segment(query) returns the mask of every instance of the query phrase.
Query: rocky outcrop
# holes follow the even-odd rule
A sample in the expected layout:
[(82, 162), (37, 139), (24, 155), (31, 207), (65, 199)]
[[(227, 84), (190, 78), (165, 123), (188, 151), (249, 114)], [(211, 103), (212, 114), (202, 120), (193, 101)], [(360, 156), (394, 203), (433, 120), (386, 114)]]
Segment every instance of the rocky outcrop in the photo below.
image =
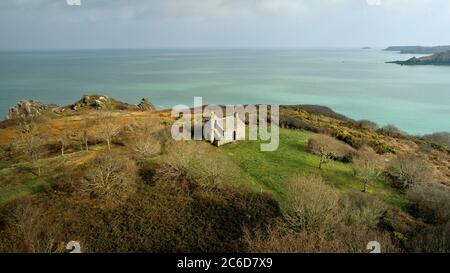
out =
[(152, 103), (146, 98), (143, 98), (139, 104), (138, 103), (138, 108), (142, 111), (155, 111), (156, 109)]
[(71, 109), (76, 111), (82, 109), (87, 109), (85, 108), (99, 110), (106, 109), (110, 108), (111, 104), (111, 100), (107, 96), (97, 95), (84, 95), (81, 100), (70, 106)]
[(26, 100), (18, 102), (15, 106), (11, 108), (5, 120), (26, 119), (31, 118), (35, 118), (45, 113), (62, 114), (67, 111), (98, 110), (123, 110), (134, 111), (138, 110), (143, 111), (156, 111), (156, 109), (149, 99), (143, 98), (137, 106), (110, 98), (104, 95), (84, 95), (81, 99), (73, 104), (61, 107), (62, 106), (44, 104), (40, 102), (32, 100)]
[(57, 106), (46, 105), (34, 100), (25, 100), (18, 102), (15, 106), (10, 109), (8, 115), (6, 116), (6, 120), (21, 119), (35, 118), (41, 115), (45, 112)]
[(137, 110), (138, 108), (137, 106), (133, 105), (123, 102), (119, 101), (104, 95), (84, 95), (79, 101), (69, 106), (70, 109), (74, 111), (85, 110)]
[(404, 61), (399, 61), (387, 62), (390, 63), (402, 65), (443, 65), (447, 66), (450, 65), (450, 51), (446, 51), (448, 52), (437, 53), (430, 56), (423, 57), (419, 58), (414, 57), (408, 60)]

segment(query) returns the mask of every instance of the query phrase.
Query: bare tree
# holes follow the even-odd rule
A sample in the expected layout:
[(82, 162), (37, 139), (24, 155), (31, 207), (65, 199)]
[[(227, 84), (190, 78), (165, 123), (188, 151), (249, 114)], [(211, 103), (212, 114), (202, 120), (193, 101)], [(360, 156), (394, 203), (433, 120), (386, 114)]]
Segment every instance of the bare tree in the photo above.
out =
[(386, 172), (391, 179), (394, 185), (395, 186), (403, 190), (405, 190), (415, 185), (427, 182), (433, 181), (433, 168), (430, 163), (420, 157), (413, 155), (399, 155), (396, 159), (392, 160), (387, 167)]
[(30, 202), (25, 202), (19, 204), (12, 212), (9, 221), (14, 228), (15, 234), (17, 237), (12, 240), (13, 248), (20, 252), (37, 253), (54, 253), (63, 252), (63, 250), (59, 244), (53, 231), (48, 226), (43, 223), (42, 217), (46, 212)]
[(353, 159), (353, 168), (355, 176), (361, 180), (363, 184), (363, 192), (367, 192), (368, 186), (373, 180), (377, 179), (381, 175), (383, 167), (378, 155), (370, 148), (360, 149), (356, 154)]
[(69, 144), (70, 146), (71, 138), (71, 132), (70, 132), (68, 123), (65, 123), (61, 131), (58, 139), (60, 143), (61, 151), (61, 155), (64, 156), (65, 154), (65, 149)]
[(320, 176), (306, 176), (300, 175), (287, 185), (286, 198), (283, 208), (285, 213), (285, 217), (291, 227), (297, 230), (303, 229), (308, 230), (324, 230), (332, 228), (334, 225), (338, 224), (340, 215), (339, 204), (339, 196), (333, 189), (326, 184)]
[(75, 135), (76, 139), (78, 142), (80, 147), (80, 151), (84, 150), (89, 151), (89, 145), (90, 131), (92, 128), (93, 124), (93, 120), (90, 118), (85, 118), (83, 121), (80, 129), (76, 131)]
[(161, 143), (159, 140), (159, 134), (162, 127), (159, 122), (159, 120), (154, 120), (152, 119), (145, 122), (141, 123), (136, 122), (128, 127), (128, 138), (126, 141), (126, 146), (133, 152), (135, 157), (139, 159), (144, 159), (152, 157), (161, 153), (162, 147)]
[(348, 161), (355, 150), (347, 144), (337, 140), (329, 136), (323, 135), (315, 135), (309, 139), (308, 144), (308, 151), (320, 157), (319, 165), (319, 169), (322, 169), (323, 165), (333, 160)]
[(320, 147), (322, 148), (319, 148), (319, 154), (320, 158), (319, 165), (319, 169), (322, 169), (322, 166), (325, 164), (329, 163), (330, 161), (333, 157), (333, 153), (328, 152), (324, 147)]
[(18, 127), (19, 135), (14, 144), (15, 148), (24, 154), (37, 168), (37, 175), (41, 177), (41, 167), (38, 162), (42, 155), (44, 151), (43, 146), (44, 142), (36, 124), (33, 120), (29, 119), (25, 119), (20, 122)]
[(101, 124), (102, 128), (100, 134), (101, 137), (106, 141), (108, 146), (108, 150), (111, 151), (111, 144), (113, 140), (120, 132), (121, 126), (116, 123), (111, 115), (112, 114), (106, 114), (101, 117)]
[(122, 202), (136, 190), (136, 183), (137, 169), (133, 161), (126, 157), (116, 154), (108, 153), (97, 157), (86, 172), (85, 176), (82, 180), (81, 191), (82, 193), (91, 197), (97, 198), (109, 204), (118, 204)]

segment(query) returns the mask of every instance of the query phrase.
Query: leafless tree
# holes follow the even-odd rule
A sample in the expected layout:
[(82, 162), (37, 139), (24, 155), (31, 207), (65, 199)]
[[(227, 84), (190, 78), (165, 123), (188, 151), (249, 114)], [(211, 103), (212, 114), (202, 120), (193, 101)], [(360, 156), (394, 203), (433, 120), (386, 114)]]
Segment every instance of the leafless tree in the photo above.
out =
[(116, 154), (109, 153), (107, 154), (101, 155), (92, 162), (91, 167), (87, 170), (85, 175), (82, 180), (81, 191), (82, 193), (91, 197), (97, 198), (109, 204), (118, 204), (122, 202), (136, 190), (136, 183), (137, 169), (133, 161), (126, 157)]
[(43, 223), (43, 217), (45, 213), (42, 209), (29, 201), (23, 201), (14, 208), (7, 220), (11, 225), (14, 238), (10, 239), (11, 248), (18, 252), (37, 253), (51, 253), (62, 252), (61, 246), (56, 239), (54, 232), (48, 226)]
[(162, 149), (161, 143), (159, 139), (159, 134), (162, 127), (158, 120), (151, 119), (140, 123), (136, 122), (128, 127), (128, 138), (126, 142), (126, 146), (133, 152), (135, 157), (139, 159), (144, 159), (152, 157), (160, 153)]
[(333, 153), (328, 152), (324, 147), (320, 147), (319, 150), (320, 161), (319, 162), (319, 169), (322, 169), (323, 165), (329, 163), (330, 161), (333, 157)]
[(37, 165), (37, 172), (38, 176), (41, 176), (41, 166), (37, 163), (43, 154), (44, 150), (44, 142), (38, 128), (37, 124), (33, 120), (29, 119), (25, 119), (20, 121), (18, 127), (19, 134), (14, 144), (15, 148), (19, 151), (23, 153), (34, 165)]
[(431, 165), (425, 160), (420, 157), (413, 155), (400, 155), (395, 159), (391, 161), (387, 167), (386, 172), (393, 182), (395, 186), (401, 189), (405, 190), (415, 185), (422, 183), (433, 181), (433, 169)]
[(319, 169), (322, 169), (323, 165), (327, 163), (331, 160), (335, 160), (348, 161), (355, 150), (347, 144), (326, 135), (317, 135), (310, 138), (308, 142), (308, 151), (320, 157), (319, 165)]
[(61, 149), (61, 155), (64, 156), (65, 154), (65, 149), (69, 144), (70, 146), (71, 138), (71, 132), (70, 132), (68, 123), (65, 123), (63, 127), (60, 131), (59, 137), (58, 139), (60, 143)]
[(81, 127), (75, 132), (75, 136), (77, 141), (78, 142), (80, 147), (80, 151), (89, 151), (89, 146), (90, 130), (92, 130), (92, 128), (94, 121), (90, 118), (85, 118), (82, 123)]
[(378, 156), (372, 149), (368, 148), (363, 148), (357, 152), (357, 153), (353, 158), (353, 168), (355, 176), (361, 180), (363, 184), (363, 192), (367, 192), (369, 184), (374, 180), (380, 177), (383, 168), (382, 163)]
[(286, 192), (286, 199), (284, 205), (283, 204), (286, 219), (291, 226), (296, 230), (304, 229), (305, 230), (324, 230), (329, 229), (339, 222), (339, 197), (337, 193), (325, 183), (320, 176), (299, 176), (288, 185), (288, 189)]
[(112, 114), (104, 114), (100, 119), (102, 128), (101, 129), (100, 136), (106, 141), (108, 146), (108, 150), (111, 151), (111, 144), (114, 138), (119, 134), (121, 129), (120, 125), (116, 123), (116, 122), (111, 115)]

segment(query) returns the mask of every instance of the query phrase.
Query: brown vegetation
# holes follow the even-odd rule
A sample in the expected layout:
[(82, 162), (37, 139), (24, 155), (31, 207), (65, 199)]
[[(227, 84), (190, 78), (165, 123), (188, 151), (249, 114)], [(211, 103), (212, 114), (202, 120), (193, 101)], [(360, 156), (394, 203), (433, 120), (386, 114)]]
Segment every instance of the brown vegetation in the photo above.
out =
[(327, 163), (330, 160), (338, 160), (346, 162), (350, 161), (351, 157), (355, 150), (351, 147), (346, 144), (326, 135), (317, 135), (310, 138), (308, 142), (308, 151), (321, 157), (320, 158), (319, 169), (322, 169), (322, 165)]
[(368, 192), (368, 185), (375, 180), (382, 174), (383, 166), (381, 159), (379, 157), (371, 148), (366, 147), (359, 150), (355, 155), (352, 160), (352, 164), (355, 176), (361, 180), (363, 184), (363, 192)]
[(386, 174), (391, 180), (394, 186), (399, 188), (403, 190), (410, 188), (415, 185), (428, 182), (432, 182), (434, 180), (433, 175), (433, 171), (431, 165), (426, 161), (420, 157), (412, 155), (401, 155), (396, 158), (390, 162), (386, 169)]

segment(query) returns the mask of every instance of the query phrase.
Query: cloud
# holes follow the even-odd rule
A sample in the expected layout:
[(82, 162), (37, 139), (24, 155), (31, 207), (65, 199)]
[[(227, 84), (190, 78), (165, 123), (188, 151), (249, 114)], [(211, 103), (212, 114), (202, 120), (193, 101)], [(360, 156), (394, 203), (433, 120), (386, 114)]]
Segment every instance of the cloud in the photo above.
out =
[[(450, 0), (81, 0), (82, 5), (75, 7), (67, 5), (67, 0), (0, 0), (0, 48), (21, 46), (46, 45), (62, 46), (79, 43), (87, 47), (103, 47), (111, 45), (116, 47), (153, 46), (200, 46), (219, 45), (242, 46), (265, 45), (285, 46), (312, 45), (365, 45), (383, 42), (397, 44), (450, 43), (450, 37), (446, 28), (450, 23)], [(67, 33), (66, 29), (71, 29), (71, 37)]]
[(368, 5), (371, 6), (381, 6), (382, 2), (381, 0), (366, 0)]

